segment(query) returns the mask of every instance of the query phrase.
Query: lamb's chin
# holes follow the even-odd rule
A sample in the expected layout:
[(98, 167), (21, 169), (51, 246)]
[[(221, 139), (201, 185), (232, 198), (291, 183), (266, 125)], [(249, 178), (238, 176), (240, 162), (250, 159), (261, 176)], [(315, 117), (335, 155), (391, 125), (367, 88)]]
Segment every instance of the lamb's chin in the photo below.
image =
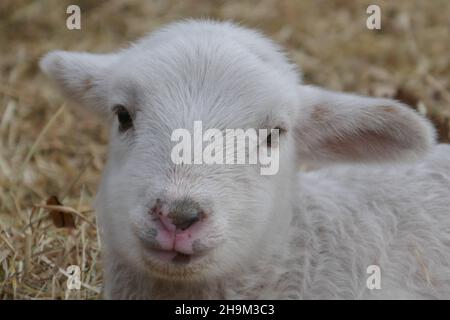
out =
[(164, 279), (180, 281), (188, 281), (204, 279), (208, 274), (214, 261), (213, 253), (207, 252), (195, 255), (187, 255), (171, 251), (145, 250), (142, 254), (144, 267), (152, 276)]

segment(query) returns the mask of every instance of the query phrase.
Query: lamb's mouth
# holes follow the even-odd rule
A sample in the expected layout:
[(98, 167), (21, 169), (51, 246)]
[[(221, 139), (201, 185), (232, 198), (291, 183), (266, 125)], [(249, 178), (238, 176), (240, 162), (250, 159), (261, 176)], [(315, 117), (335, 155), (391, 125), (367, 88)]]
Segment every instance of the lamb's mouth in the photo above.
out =
[(142, 236), (138, 236), (141, 247), (144, 260), (150, 264), (170, 266), (181, 268), (196, 264), (197, 264), (210, 254), (213, 249), (202, 244), (197, 239), (192, 245), (192, 249), (187, 252), (176, 250), (174, 246), (173, 250), (163, 249), (154, 236), (152, 237)]
[(146, 250), (151, 259), (156, 260), (160, 263), (165, 264), (179, 265), (181, 266), (190, 264), (200, 260), (207, 255), (207, 251), (197, 253), (193, 254), (186, 254), (181, 252), (164, 250), (157, 249), (151, 248), (146, 248)]
[(156, 249), (145, 248), (143, 254), (145, 268), (153, 275), (159, 278), (171, 280), (184, 281), (191, 279), (196, 279), (202, 276), (212, 261), (211, 255), (207, 252), (198, 253), (189, 255), (174, 251), (167, 251)]
[(218, 242), (214, 244), (210, 242), (207, 246), (199, 240), (195, 240), (192, 244), (192, 250), (177, 250), (176, 245), (172, 249), (162, 248), (160, 243), (156, 238), (157, 233), (148, 234), (148, 232), (144, 233), (138, 232), (137, 235), (143, 266), (150, 274), (159, 278), (170, 280), (183, 281), (203, 278), (206, 273), (215, 262), (215, 252), (218, 246)]

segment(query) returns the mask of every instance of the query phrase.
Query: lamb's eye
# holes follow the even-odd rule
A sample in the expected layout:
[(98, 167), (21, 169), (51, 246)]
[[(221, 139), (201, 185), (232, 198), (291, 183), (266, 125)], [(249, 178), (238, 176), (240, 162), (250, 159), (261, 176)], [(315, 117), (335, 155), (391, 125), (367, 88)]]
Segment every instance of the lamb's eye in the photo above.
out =
[(120, 132), (124, 132), (131, 128), (133, 125), (133, 121), (131, 115), (123, 105), (118, 105), (114, 107), (114, 109), (116, 114), (119, 122), (119, 130)]
[[(273, 146), (273, 147), (277, 147), (279, 141), (273, 142), (272, 139), (272, 133), (269, 133), (266, 140), (267, 146), (269, 148)], [(280, 128), (282, 127), (276, 127), (273, 129), (278, 130), (278, 137), (282, 137), (280, 136), (287, 130)]]

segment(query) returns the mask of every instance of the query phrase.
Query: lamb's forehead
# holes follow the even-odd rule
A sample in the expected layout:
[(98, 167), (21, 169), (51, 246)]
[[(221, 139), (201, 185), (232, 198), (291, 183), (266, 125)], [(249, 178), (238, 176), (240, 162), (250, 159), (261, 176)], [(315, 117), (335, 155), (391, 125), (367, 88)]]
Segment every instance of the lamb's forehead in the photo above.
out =
[(184, 21), (172, 23), (157, 31), (151, 33), (136, 43), (134, 47), (146, 49), (153, 49), (159, 46), (164, 46), (171, 41), (175, 42), (180, 41), (194, 44), (199, 43), (206, 45), (223, 44), (234, 44), (256, 56), (277, 70), (292, 83), (298, 82), (301, 76), (297, 68), (293, 64), (289, 63), (281, 48), (267, 37), (255, 30), (248, 29), (240, 26), (232, 22), (221, 22), (209, 20), (186, 20)]
[[(192, 116), (183, 120), (217, 120), (217, 115), (222, 115), (222, 122), (227, 119), (236, 126), (245, 119), (254, 119), (257, 125), (276, 112), (283, 118), (283, 111), (296, 103), (296, 91), (297, 81), (292, 81), (292, 77), (248, 50), (236, 41), (221, 41), (217, 36), (201, 37), (197, 34), (192, 37), (175, 37), (166, 39), (164, 43), (155, 43), (153, 47), (146, 42), (141, 42), (127, 50), (123, 51), (111, 76), (113, 94), (111, 98), (119, 103), (129, 103), (130, 100), (145, 112), (155, 115), (162, 113), (166, 117), (176, 118), (183, 114)], [(250, 125), (243, 122), (241, 126)]]

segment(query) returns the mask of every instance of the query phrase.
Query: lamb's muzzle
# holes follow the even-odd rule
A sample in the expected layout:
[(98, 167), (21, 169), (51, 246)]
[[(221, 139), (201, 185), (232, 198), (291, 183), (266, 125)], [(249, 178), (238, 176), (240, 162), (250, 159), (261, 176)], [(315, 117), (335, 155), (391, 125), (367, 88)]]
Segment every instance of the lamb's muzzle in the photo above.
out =
[(171, 231), (175, 230), (179, 232), (180, 231), (184, 231), (189, 228), (198, 221), (206, 215), (198, 203), (192, 200), (188, 199), (184, 199), (175, 201), (172, 205), (170, 210), (163, 210), (168, 206), (163, 204), (163, 202), (158, 198), (155, 205), (152, 209), (152, 213), (156, 214), (159, 218), (167, 230)]
[(170, 202), (162, 200), (158, 198), (149, 212), (149, 218), (152, 222), (152, 226), (147, 234), (140, 233), (142, 242), (157, 259), (166, 262), (179, 262), (177, 258), (181, 255), (187, 256), (198, 255), (201, 250), (199, 244), (202, 241), (200, 231), (206, 227), (204, 221), (206, 218), (205, 210), (202, 209), (198, 203), (188, 198), (181, 199)]

